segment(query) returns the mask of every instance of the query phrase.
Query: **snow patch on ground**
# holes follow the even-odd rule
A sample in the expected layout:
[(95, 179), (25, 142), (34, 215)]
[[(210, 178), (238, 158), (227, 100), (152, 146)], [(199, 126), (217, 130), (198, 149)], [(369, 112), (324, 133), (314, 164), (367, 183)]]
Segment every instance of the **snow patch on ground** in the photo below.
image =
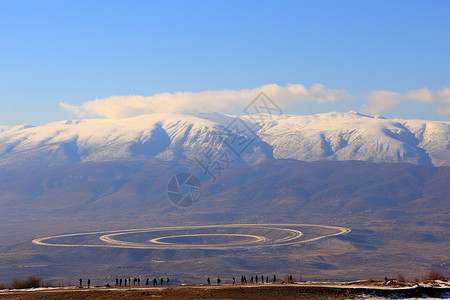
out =
[(416, 297), (408, 297), (396, 296), (384, 297), (369, 295), (364, 295), (360, 296), (361, 299), (380, 300), (398, 299), (413, 300), (435, 299), (450, 299), (450, 293), (445, 293), (441, 294), (441, 297), (432, 297), (426, 296), (418, 298)]

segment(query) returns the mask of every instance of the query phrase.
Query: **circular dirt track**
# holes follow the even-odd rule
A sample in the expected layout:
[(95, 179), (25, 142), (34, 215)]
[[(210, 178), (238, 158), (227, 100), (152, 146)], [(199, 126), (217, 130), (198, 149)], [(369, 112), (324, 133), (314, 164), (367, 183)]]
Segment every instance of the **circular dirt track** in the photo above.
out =
[[(187, 226), (134, 229), (124, 230), (66, 234), (34, 239), (32, 244), (49, 246), (70, 247), (102, 247), (148, 249), (209, 249), (213, 250), (246, 248), (284, 246), (310, 242), (329, 237), (349, 233), (350, 229), (342, 227), (321, 225), (301, 224), (228, 224), (222, 225)], [(304, 234), (301, 230), (309, 232)], [(79, 241), (75, 244), (73, 240)]]

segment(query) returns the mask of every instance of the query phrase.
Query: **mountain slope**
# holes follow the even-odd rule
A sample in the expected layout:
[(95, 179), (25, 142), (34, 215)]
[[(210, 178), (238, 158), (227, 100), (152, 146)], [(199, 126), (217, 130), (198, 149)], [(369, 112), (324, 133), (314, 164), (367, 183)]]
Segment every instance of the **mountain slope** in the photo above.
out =
[[(200, 114), (157, 114), (117, 120), (93, 119), (57, 122), (38, 127), (26, 126), (0, 127), (0, 167), (9, 168), (68, 165), (83, 162), (92, 162), (152, 159), (164, 161), (174, 161), (186, 158), (193, 160), (204, 149), (217, 142), (217, 136), (223, 135), (226, 128), (236, 119), (218, 113)], [(334, 113), (307, 116), (289, 116), (274, 117), (261, 128), (252, 123), (249, 118), (242, 117), (243, 126), (248, 126), (247, 136), (255, 134), (255, 139), (240, 158), (235, 156), (235, 160), (241, 162), (267, 159), (293, 159), (305, 161), (338, 160), (358, 160), (370, 162), (411, 163), (419, 165), (432, 165), (439, 166), (450, 165), (450, 122), (444, 122), (396, 119), (392, 120), (368, 116), (352, 112), (348, 113)]]

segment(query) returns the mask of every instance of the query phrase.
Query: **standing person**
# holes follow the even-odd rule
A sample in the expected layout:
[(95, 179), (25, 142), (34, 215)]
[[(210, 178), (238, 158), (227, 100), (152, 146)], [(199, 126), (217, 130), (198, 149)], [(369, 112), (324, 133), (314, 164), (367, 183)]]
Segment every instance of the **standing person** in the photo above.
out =
[(264, 277), (265, 276), (261, 275), (261, 280), (263, 284), (264, 282)]
[(275, 284), (276, 280), (276, 275), (273, 275), (273, 281)]
[(253, 276), (251, 276), (250, 281), (251, 284), (253, 284)]
[(207, 284), (210, 285), (211, 283), (209, 276), (207, 279)]
[(140, 278), (138, 278), (138, 284), (140, 287)]
[(166, 285), (169, 286), (169, 277), (167, 277), (166, 280)]
[(80, 278), (79, 281), (80, 285), (78, 286), (82, 287), (82, 278)]
[(122, 286), (122, 282), (123, 282), (121, 278), (119, 280), (119, 286), (121, 287)]
[(124, 283), (125, 288), (127, 285), (127, 278), (125, 278)]
[(157, 286), (157, 280), (155, 277), (153, 280), (153, 286)]
[(270, 277), (266, 276), (266, 283), (269, 283), (269, 278)]
[(118, 286), (118, 282), (119, 282), (118, 278), (116, 277), (115, 281), (115, 285)]
[(90, 288), (90, 279), (88, 279), (87, 284), (88, 284), (88, 288)]
[(217, 284), (220, 285), (221, 281), (220, 277), (218, 277), (217, 280)]
[(244, 282), (244, 278), (242, 274), (241, 276), (241, 284), (245, 283)]
[(160, 285), (163, 286), (163, 282), (164, 282), (163, 278), (160, 278)]
[(146, 286), (150, 285), (149, 284), (149, 278), (147, 278), (146, 281)]
[(258, 275), (255, 275), (255, 282), (257, 285), (258, 281)]
[(233, 284), (235, 284), (235, 277), (233, 277)]

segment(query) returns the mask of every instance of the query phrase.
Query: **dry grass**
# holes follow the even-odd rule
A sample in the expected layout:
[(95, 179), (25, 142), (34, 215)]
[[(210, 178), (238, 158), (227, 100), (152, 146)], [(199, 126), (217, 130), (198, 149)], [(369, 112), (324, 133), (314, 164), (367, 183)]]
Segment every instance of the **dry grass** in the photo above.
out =
[(426, 279), (431, 280), (447, 280), (447, 277), (443, 275), (436, 271), (431, 271), (426, 278)]
[(42, 282), (41, 278), (34, 276), (30, 276), (29, 278), (24, 280), (18, 279), (14, 279), (11, 286), (12, 286), (13, 289), (18, 289), (35, 288), (40, 287)]
[(402, 274), (398, 274), (397, 277), (397, 281), (403, 283), (407, 282), (406, 281), (405, 276)]
[(46, 287), (51, 287), (53, 286), (51, 282), (46, 282), (44, 283), (41, 279), (41, 278), (35, 276), (31, 276), (26, 279), (14, 279), (10, 284), (0, 283), (0, 290), (3, 289), (25, 289), (29, 288)]

